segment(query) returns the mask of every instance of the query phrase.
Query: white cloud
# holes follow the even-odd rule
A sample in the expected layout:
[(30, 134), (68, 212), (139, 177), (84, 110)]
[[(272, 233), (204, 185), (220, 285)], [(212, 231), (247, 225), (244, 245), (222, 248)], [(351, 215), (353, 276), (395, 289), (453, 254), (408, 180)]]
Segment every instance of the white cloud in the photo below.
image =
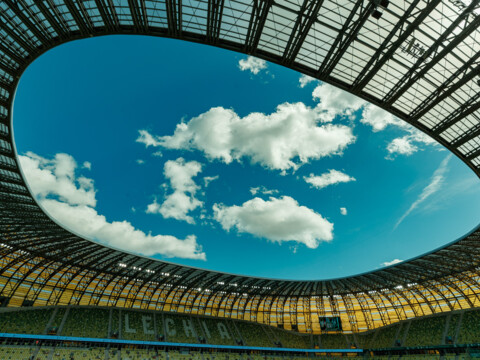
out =
[(316, 81), (316, 79), (310, 76), (302, 74), (299, 79), (300, 87), (301, 88), (303, 88), (308, 84), (312, 82)]
[(328, 172), (318, 176), (311, 174), (308, 177), (304, 176), (304, 180), (312, 186), (318, 189), (321, 189), (328, 186), (340, 183), (344, 183), (354, 181), (356, 181), (356, 179), (342, 172), (337, 170), (332, 169)]
[(142, 143), (146, 145), (147, 149), (150, 146), (158, 146), (158, 142), (155, 139), (148, 131), (144, 130), (139, 130), (139, 132), (140, 136), (136, 139), (136, 142)]
[(145, 164), (145, 161), (141, 159), (137, 159), (136, 162), (138, 165), (142, 165)]
[(153, 136), (145, 130), (140, 130), (140, 135), (137, 141), (143, 143), (147, 146), (159, 146), (170, 149), (197, 150), (203, 151), (207, 158), (220, 160), (226, 163), (230, 163), (235, 160), (240, 162), (243, 157), (249, 158), (251, 162), (260, 164), (266, 168), (284, 171), (291, 169), (295, 170), (304, 163), (327, 156), (340, 155), (347, 146), (356, 140), (349, 126), (329, 124), (318, 126), (323, 110), (308, 107), (302, 103), (290, 104), (286, 103), (278, 106), (275, 113), (268, 115), (261, 113), (252, 113), (243, 118), (239, 117), (233, 110), (227, 109), (221, 107), (213, 108), (189, 121), (178, 124), (172, 136)]
[(385, 267), (397, 264), (403, 262), (403, 260), (397, 259), (393, 259), (395, 260), (384, 262), (380, 265), (384, 267)]
[(343, 216), (347, 215), (347, 209), (345, 207), (341, 207), (340, 210), (341, 215), (345, 215)]
[(247, 59), (241, 59), (238, 64), (240, 69), (244, 71), (248, 70), (255, 75), (259, 73), (262, 70), (267, 68), (267, 64), (266, 61), (252, 56), (248, 56)]
[(152, 154), (152, 155), (156, 157), (163, 157), (163, 153), (161, 151), (157, 151)]
[(418, 197), (411, 205), (406, 212), (402, 215), (394, 226), (394, 230), (398, 227), (409, 214), (432, 195), (438, 191), (439, 191), (443, 184), (444, 183), (445, 175), (448, 169), (448, 163), (453, 155), (450, 154), (442, 161), (440, 165), (435, 171), (432, 176), (428, 185), (423, 189), (421, 193)]
[(83, 168), (90, 170), (91, 170), (92, 165), (91, 162), (85, 161), (83, 164)]
[(408, 156), (416, 152), (420, 149), (419, 145), (439, 145), (436, 141), (427, 135), (423, 133), (406, 122), (397, 118), (386, 111), (372, 104), (368, 104), (364, 108), (360, 122), (371, 126), (374, 132), (382, 131), (387, 127), (391, 125), (405, 131), (408, 134), (394, 139), (387, 145), (387, 150), (389, 153), (388, 159), (393, 159), (391, 155), (398, 154)]
[(25, 156), (19, 156), (24, 173), (27, 178), (32, 191), (36, 196), (39, 201), (54, 197), (71, 205), (85, 205), (95, 207), (96, 203), (95, 192), (93, 180), (82, 177), (77, 178), (75, 173), (77, 164), (73, 157), (67, 154), (62, 153), (56, 154), (54, 159), (47, 159), (28, 151)]
[(305, 244), (309, 248), (316, 249), (321, 241), (329, 241), (333, 239), (333, 224), (314, 211), (304, 206), (300, 206), (297, 201), (287, 195), (280, 198), (271, 198), (267, 201), (257, 197), (244, 203), (240, 206), (226, 206), (222, 204), (215, 204), (213, 207), (215, 220), (217, 220), (226, 231), (236, 228), (238, 232), (248, 233), (261, 238), (265, 238), (273, 242), (277, 242), (292, 241)]
[(364, 107), (360, 121), (362, 123), (371, 126), (373, 131), (376, 132), (384, 130), (387, 126), (392, 125), (402, 128), (408, 128), (409, 126), (407, 123), (395, 117), (388, 112), (372, 104), (369, 104)]
[(402, 137), (396, 138), (391, 141), (387, 146), (387, 150), (389, 153), (388, 159), (393, 159), (392, 155), (399, 154), (408, 156), (414, 153), (420, 149), (420, 144), (427, 145), (432, 145), (436, 146), (439, 151), (443, 150), (436, 141), (427, 135), (407, 124), (406, 130), (409, 134)]
[(72, 156), (65, 154), (57, 154), (54, 159), (47, 159), (30, 152), (23, 156), (19, 156), (20, 162), (26, 178), (34, 194), (39, 202), (53, 218), (73, 231), (111, 246), (149, 256), (159, 254), (169, 257), (173, 257), (206, 260), (206, 256), (194, 235), (189, 235), (184, 240), (168, 235), (153, 235), (137, 229), (128, 221), (118, 221), (110, 222), (95, 209), (96, 202), (94, 184), (92, 179), (76, 176), (77, 165)]
[(254, 197), (257, 193), (260, 194), (269, 195), (278, 194), (279, 192), (278, 190), (274, 189), (268, 189), (264, 186), (260, 186), (258, 187), (251, 187), (249, 191)]
[(322, 83), (315, 88), (312, 94), (313, 98), (319, 101), (318, 109), (326, 111), (329, 115), (331, 121), (336, 115), (349, 116), (362, 107), (367, 103), (360, 98), (331, 85), (324, 83)]
[(218, 175), (214, 176), (208, 176), (204, 177), (204, 183), (205, 187), (209, 187), (208, 186), (210, 183), (211, 182), (216, 180), (220, 178), (219, 177)]
[(409, 136), (403, 136), (405, 137), (397, 138), (393, 139), (388, 145), (387, 147), (387, 151), (391, 154), (397, 154), (406, 155), (408, 156), (412, 154), (418, 150), (418, 147), (412, 143), (412, 142), (409, 138)]
[(147, 213), (159, 213), (165, 218), (173, 218), (177, 220), (183, 220), (192, 224), (196, 221), (187, 214), (204, 204), (194, 197), (200, 187), (194, 182), (193, 178), (201, 172), (202, 168), (201, 164), (195, 161), (186, 162), (182, 157), (175, 160), (170, 160), (165, 163), (164, 168), (164, 176), (169, 180), (173, 193), (167, 195), (163, 203), (159, 204), (156, 200), (147, 207)]

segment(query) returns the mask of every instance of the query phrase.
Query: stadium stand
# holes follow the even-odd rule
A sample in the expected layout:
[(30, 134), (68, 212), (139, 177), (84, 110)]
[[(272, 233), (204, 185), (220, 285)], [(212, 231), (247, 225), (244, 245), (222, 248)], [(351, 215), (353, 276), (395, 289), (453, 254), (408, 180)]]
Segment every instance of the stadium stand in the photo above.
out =
[(0, 312), (0, 332), (11, 333), (34, 334), (43, 334), (50, 318), (53, 312), (53, 309), (32, 309), (26, 310), (21, 308), (12, 311)]
[(33, 355), (35, 350), (31, 347), (25, 346), (0, 346), (0, 359), (5, 360), (9, 360), (30, 359)]
[[(295, 349), (317, 348), (322, 349), (369, 349), (369, 351), (395, 351), (400, 348), (405, 349), (417, 349), (423, 347), (460, 346), (470, 349), (472, 345), (480, 343), (480, 310), (470, 310), (423, 317), (404, 320), (398, 323), (366, 332), (351, 334), (345, 333), (310, 335), (245, 321), (174, 313), (81, 306), (70, 307), (34, 308), (29, 307), (12, 309), (0, 308), (0, 320), (1, 332), (21, 334), (55, 335), (79, 338), (91, 338), (108, 339), (109, 330), (114, 338), (124, 342), (120, 343), (123, 349), (93, 347), (92, 350), (81, 348), (71, 348), (66, 344), (49, 350), (46, 348), (25, 347), (21, 340), (10, 339), (0, 346), (0, 360), (6, 359), (27, 358), (33, 354), (39, 359), (70, 359), (73, 353), (74, 358), (89, 359), (105, 358), (124, 359), (153, 359), (155, 355), (152, 349), (138, 349), (133, 346), (131, 351), (125, 346), (130, 341), (167, 341), (165, 342), (216, 345), (239, 345), (274, 348), (285, 347)], [(186, 352), (177, 348), (163, 354), (165, 360), (277, 360), (298, 359), (297, 355), (283, 354), (278, 359), (275, 355), (233, 353), (199, 352)], [(457, 356), (443, 354), (442, 360), (462, 360)], [(424, 357), (417, 354), (408, 357), (404, 354), (401, 360), (413, 360)], [(58, 334), (50, 330), (57, 327)], [(397, 359), (390, 354), (389, 360)], [(167, 338), (161, 337), (164, 330)], [(7, 340), (9, 335), (3, 335)]]
[(155, 317), (153, 313), (144, 313), (137, 311), (121, 311), (122, 321), (122, 339), (137, 340), (155, 341), (156, 339), (155, 325), (156, 325)]
[(209, 344), (230, 345), (237, 345), (235, 336), (233, 332), (229, 328), (226, 319), (219, 319), (207, 318), (201, 317), (203, 318), (198, 318), (198, 327), (203, 329), (203, 333), (205, 336), (206, 340)]
[(445, 326), (446, 316), (435, 316), (416, 320), (412, 320), (408, 332), (404, 346), (416, 346), (433, 345), (442, 344), (442, 336), (444, 332)]
[(299, 334), (295, 332), (281, 329), (277, 329), (272, 327), (268, 327), (268, 328), (279, 342), (282, 347), (297, 348), (312, 348), (309, 336)]
[(356, 334), (355, 339), (355, 345), (359, 348), (370, 348), (370, 344), (372, 341), (376, 333), (375, 331), (368, 331), (370, 332)]
[(51, 335), (59, 334), (60, 326), (61, 326), (66, 312), (66, 308), (61, 307), (56, 309), (56, 313), (54, 310), (54, 314), (53, 317), (47, 326), (47, 334), (53, 334)]
[(192, 320), (190, 316), (177, 314), (164, 314), (164, 323), (167, 340), (171, 342), (188, 343), (198, 343), (198, 337), (195, 331), (194, 325)]
[(69, 336), (102, 338), (106, 338), (108, 334), (109, 311), (104, 309), (86, 308), (70, 308), (66, 321), (60, 335)]
[(109, 333), (109, 337), (112, 338), (116, 338), (116, 339), (120, 338), (120, 310), (118, 309), (112, 309), (110, 317)]
[(320, 339), (321, 347), (324, 348), (341, 349), (345, 349), (350, 347), (347, 343), (345, 336), (346, 335), (340, 334), (321, 334)]
[(460, 324), (460, 314), (452, 314), (448, 323), (448, 328), (446, 333), (445, 342), (447, 344), (452, 344), (456, 342), (457, 332), (459, 329), (458, 325)]
[(240, 321), (236, 323), (236, 326), (240, 332), (243, 340), (245, 341), (246, 345), (250, 346), (269, 347), (274, 346), (262, 326), (260, 326), (250, 323)]
[(395, 340), (396, 335), (398, 330), (398, 325), (392, 325), (383, 328), (379, 328), (376, 332), (376, 335), (372, 339), (369, 344), (369, 348), (388, 348), (394, 346)]
[(480, 343), (480, 311), (468, 311), (464, 312), (461, 321), (461, 327), (458, 336), (457, 344), (461, 344)]

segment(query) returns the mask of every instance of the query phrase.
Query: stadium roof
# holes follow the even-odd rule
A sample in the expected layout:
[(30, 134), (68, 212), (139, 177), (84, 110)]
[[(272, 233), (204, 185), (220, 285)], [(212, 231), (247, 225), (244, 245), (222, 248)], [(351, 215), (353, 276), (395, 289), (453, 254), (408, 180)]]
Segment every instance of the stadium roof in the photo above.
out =
[(25, 182), (17, 161), (12, 130), (12, 109), (15, 90), (21, 75), (28, 65), (40, 55), (53, 47), (72, 40), (111, 34), (140, 34), (175, 38), (212, 45), (252, 55), (293, 69), (339, 87), (383, 108), (421, 130), (449, 149), (480, 177), (480, 1), (438, 0), (389, 1), (385, 0), (164, 0), (1, 0), (0, 8), (0, 302), (9, 306), (63, 304), (95, 304), (194, 312), (245, 319), (274, 324), (297, 324), (301, 331), (317, 331), (318, 316), (342, 316), (347, 331), (366, 330), (410, 317), (479, 305), (480, 241), (479, 228), (459, 240), (433, 252), (394, 266), (342, 279), (311, 281), (274, 280), (222, 273), (183, 266), (126, 253), (84, 239), (64, 229), (49, 218), (38, 205)]

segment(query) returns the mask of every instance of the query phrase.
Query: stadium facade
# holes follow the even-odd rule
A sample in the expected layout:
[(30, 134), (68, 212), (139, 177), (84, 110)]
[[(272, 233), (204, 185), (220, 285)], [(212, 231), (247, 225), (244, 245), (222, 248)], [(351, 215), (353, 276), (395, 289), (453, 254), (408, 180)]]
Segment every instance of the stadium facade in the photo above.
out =
[(132, 34), (167, 37), (216, 46), (255, 56), (288, 67), (336, 86), (377, 105), (416, 127), (450, 150), (480, 176), (480, 1), (426, 0), (393, 1), (381, 0), (164, 0), (0, 0), (0, 304), (5, 307), (76, 305), (164, 311), (245, 320), (311, 333), (322, 333), (321, 319), (340, 317), (344, 333), (356, 333), (374, 329), (408, 319), (480, 306), (480, 228), (440, 249), (403, 263), (360, 275), (337, 279), (313, 281), (292, 281), (249, 277), (187, 267), (127, 253), (98, 244), (73, 234), (51, 220), (37, 204), (19, 168), (12, 131), (12, 110), (15, 91), (22, 73), (38, 56), (54, 47), (70, 41), (103, 35)]

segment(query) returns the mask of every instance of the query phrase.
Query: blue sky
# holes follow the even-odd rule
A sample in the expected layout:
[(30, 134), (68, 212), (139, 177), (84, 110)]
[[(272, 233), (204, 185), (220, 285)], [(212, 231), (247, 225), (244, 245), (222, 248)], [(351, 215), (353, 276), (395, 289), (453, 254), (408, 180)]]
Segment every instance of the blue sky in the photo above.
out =
[(376, 269), (395, 260), (406, 260), (452, 241), (477, 226), (480, 200), (480, 186), (477, 178), (469, 168), (440, 146), (394, 117), (346, 93), (282, 67), (221, 49), (167, 39), (143, 37), (111, 36), (73, 42), (57, 47), (36, 60), (22, 76), (14, 104), (15, 139), (23, 170), (41, 205), (58, 221), (80, 234), (115, 247), (182, 264), (241, 274), (290, 279), (319, 279), (345, 276)]

